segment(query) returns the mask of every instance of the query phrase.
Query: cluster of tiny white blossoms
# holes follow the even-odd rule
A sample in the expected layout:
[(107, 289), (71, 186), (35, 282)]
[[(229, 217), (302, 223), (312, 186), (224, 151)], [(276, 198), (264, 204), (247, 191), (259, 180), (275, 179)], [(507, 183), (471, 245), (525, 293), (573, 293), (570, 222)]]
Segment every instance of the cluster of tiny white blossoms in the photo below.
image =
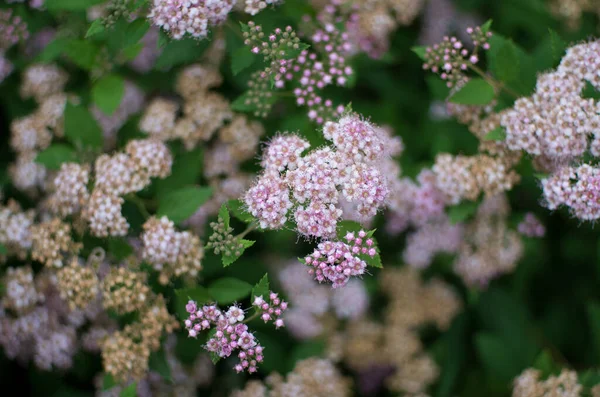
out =
[(143, 226), (144, 231), (141, 237), (143, 245), (142, 258), (153, 266), (155, 270), (160, 271), (159, 281), (163, 284), (167, 284), (171, 276), (175, 276), (188, 275), (194, 278), (202, 268), (201, 261), (204, 255), (204, 250), (199, 238), (192, 233), (187, 231), (179, 232), (175, 229), (174, 223), (164, 216), (159, 219), (154, 217), (147, 220)]
[(378, 129), (357, 115), (352, 114), (343, 117), (336, 123), (327, 123), (324, 128), (324, 136), (333, 142), (333, 148), (329, 146), (314, 150), (303, 156), (301, 155), (309, 146), (308, 142), (293, 134), (287, 134), (275, 137), (264, 152), (262, 162), (264, 171), (253, 187), (248, 190), (243, 198), (250, 213), (259, 220), (262, 229), (281, 229), (286, 222), (289, 211), (293, 210), (297, 231), (304, 236), (311, 237), (328, 238), (334, 235), (338, 221), (343, 213), (339, 203), (342, 199), (356, 205), (357, 211), (363, 221), (370, 220), (386, 202), (389, 189), (386, 178), (380, 172), (375, 160), (384, 153), (384, 142)]
[(545, 156), (558, 163), (580, 159), (588, 150), (595, 156), (600, 156), (600, 104), (590, 98), (581, 97), (587, 80), (596, 90), (600, 90), (600, 40), (577, 45), (568, 49), (559, 66), (556, 70), (539, 76), (535, 93), (531, 96), (518, 99), (512, 109), (503, 115), (500, 122), (506, 130), (506, 143), (511, 150), (522, 150), (534, 156)]
[(94, 187), (90, 195), (87, 185), (90, 179), (90, 166), (71, 163), (63, 163), (59, 172), (54, 179), (53, 184), (54, 189), (48, 200), (50, 208), (53, 212), (61, 216), (80, 214), (88, 221), (92, 234), (98, 237), (117, 236), (125, 236), (129, 228), (128, 222), (121, 213), (121, 208), (124, 202), (123, 195), (140, 191), (150, 184), (152, 177), (164, 178), (170, 174), (172, 163), (172, 156), (167, 146), (163, 143), (153, 138), (143, 140), (132, 140), (126, 146), (124, 151), (111, 155), (103, 154), (96, 159), (94, 166)]
[[(215, 332), (206, 342), (205, 349), (221, 358), (229, 357), (236, 351), (240, 362), (233, 367), (238, 373), (245, 371), (252, 373), (257, 371), (257, 365), (263, 361), (263, 348), (245, 323), (245, 312), (236, 304), (232, 305), (224, 312), (214, 304), (205, 305), (201, 307), (195, 302), (190, 299), (185, 308), (189, 315), (184, 323), (190, 337), (196, 338), (201, 331), (214, 328)], [(273, 321), (276, 328), (284, 326), (281, 316), (287, 307), (287, 302), (283, 301), (276, 293), (270, 292), (267, 300), (261, 296), (256, 296), (253, 302), (258, 314), (265, 323)]]
[(187, 34), (196, 39), (203, 39), (208, 36), (210, 27), (220, 25), (225, 22), (229, 14), (236, 2), (235, 0), (154, 0), (148, 17), (154, 25), (159, 26), (173, 38), (178, 40), (183, 38)]

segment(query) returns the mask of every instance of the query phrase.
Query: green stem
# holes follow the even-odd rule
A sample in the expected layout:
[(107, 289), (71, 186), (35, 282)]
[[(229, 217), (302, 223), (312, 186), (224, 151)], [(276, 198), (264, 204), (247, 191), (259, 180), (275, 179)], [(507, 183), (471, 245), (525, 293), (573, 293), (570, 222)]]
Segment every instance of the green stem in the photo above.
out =
[(243, 321), (244, 324), (249, 322), (260, 316), (261, 313), (257, 310), (256, 310), (254, 314), (247, 318)]
[(239, 26), (236, 26), (232, 21), (228, 19), (225, 24), (228, 28), (229, 28), (238, 36), (243, 40), (244, 40), (244, 38), (243, 34), (239, 28)]
[(254, 230), (258, 227), (258, 222), (254, 221), (252, 222), (251, 222), (245, 230), (236, 236), (235, 237), (236, 239), (240, 239), (244, 238), (247, 234)]
[(517, 92), (508, 87), (504, 84), (494, 79), (488, 75), (482, 70), (478, 67), (476, 65), (470, 64), (469, 67), (493, 87), (498, 91), (503, 90), (510, 95), (517, 99), (521, 97)]
[(136, 206), (141, 213), (146, 219), (151, 217), (151, 215), (146, 208), (143, 199), (134, 194), (126, 195), (126, 199), (136, 205)]

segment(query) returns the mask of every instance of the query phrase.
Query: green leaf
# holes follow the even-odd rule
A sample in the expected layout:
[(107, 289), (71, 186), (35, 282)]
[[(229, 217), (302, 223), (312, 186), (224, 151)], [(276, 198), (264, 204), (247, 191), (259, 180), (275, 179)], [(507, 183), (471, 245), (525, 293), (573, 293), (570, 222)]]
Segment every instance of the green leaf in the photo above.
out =
[(246, 297), (252, 291), (252, 286), (246, 282), (235, 278), (225, 277), (217, 280), (208, 286), (208, 290), (211, 296), (220, 304), (228, 304)]
[(172, 382), (173, 381), (170, 367), (168, 363), (165, 352), (162, 348), (156, 352), (152, 352), (149, 358), (149, 369), (161, 375), (164, 380), (168, 382)]
[(256, 58), (249, 48), (245, 46), (240, 47), (231, 54), (231, 66), (233, 75), (237, 75), (243, 70), (251, 66), (255, 62)]
[(224, 203), (220, 208), (220, 209), (218, 213), (218, 217), (222, 219), (224, 224), (225, 229), (227, 229), (230, 225), (230, 217), (228, 209), (226, 203)]
[(550, 28), (548, 28), (549, 33), (553, 60), (558, 63), (563, 56), (567, 47), (566, 43), (562, 39), (555, 31)]
[(561, 369), (560, 365), (554, 362), (551, 353), (547, 350), (543, 350), (538, 356), (533, 364), (533, 368), (540, 370), (542, 374), (542, 378), (544, 379), (551, 375), (555, 375), (559, 373)]
[(586, 307), (589, 327), (591, 332), (592, 340), (592, 347), (595, 353), (595, 359), (596, 361), (600, 360), (600, 303), (594, 302), (589, 302)]
[(102, 389), (103, 390), (108, 390), (112, 388), (117, 385), (117, 383), (112, 375), (108, 373), (105, 373), (103, 378)]
[(449, 397), (453, 395), (452, 392), (456, 384), (460, 379), (460, 373), (467, 360), (467, 342), (469, 337), (468, 328), (468, 319), (464, 312), (454, 320), (448, 332), (443, 335), (444, 341), (447, 351), (443, 361), (437, 389), (434, 397)]
[(185, 39), (181, 40), (175, 40), (168, 43), (164, 46), (163, 51), (156, 61), (153, 69), (157, 70), (169, 69), (178, 65), (195, 61), (200, 57), (208, 45), (209, 40), (205, 40), (201, 42), (191, 39)]
[(306, 50), (311, 47), (310, 46), (309, 44), (304, 43), (300, 42), (299, 44), (298, 42), (298, 48), (295, 49), (291, 47), (286, 47), (284, 50), (284, 54), (278, 56), (278, 59), (294, 59), (298, 57), (302, 52), (302, 51)]
[(69, 145), (63, 144), (57, 143), (59, 144), (53, 144), (43, 151), (39, 153), (36, 157), (35, 162), (43, 165), (47, 168), (53, 170), (58, 170), (63, 163), (73, 162), (77, 162), (77, 157), (75, 151)]
[(519, 78), (519, 58), (515, 44), (508, 39), (498, 50), (496, 57), (496, 62), (492, 65), (494, 66), (493, 71), (496, 76), (503, 82), (512, 82)]
[(411, 51), (415, 53), (421, 60), (425, 61), (425, 58), (427, 46), (415, 46), (411, 48)]
[(37, 61), (43, 63), (49, 63), (54, 61), (65, 51), (67, 46), (71, 39), (59, 37), (51, 41), (36, 58)]
[(101, 130), (96, 121), (85, 107), (79, 105), (77, 106), (67, 102), (65, 109), (64, 117), (65, 131), (65, 135), (70, 141), (76, 145), (86, 147), (101, 149), (103, 145), (103, 135)]
[(158, 216), (166, 216), (175, 223), (179, 223), (187, 219), (196, 212), (198, 208), (210, 198), (212, 194), (212, 188), (208, 187), (186, 187), (171, 192), (160, 198), (157, 213)]
[(373, 236), (375, 230), (368, 231), (357, 222), (353, 221), (349, 221), (345, 220), (345, 221), (338, 222), (336, 233), (338, 239), (342, 241), (347, 243), (345, 237), (348, 232), (358, 233), (361, 229), (367, 233), (367, 238), (371, 238), (373, 241), (373, 247), (376, 251), (376, 255), (372, 257), (367, 254), (359, 254), (358, 257), (364, 261), (369, 266), (380, 268), (384, 268), (381, 262), (380, 253), (376, 240)]
[(579, 372), (578, 381), (582, 386), (587, 388), (591, 388), (600, 384), (600, 372), (596, 369), (589, 369), (585, 371), (580, 373)]
[(256, 219), (250, 214), (246, 211), (244, 207), (245, 207), (244, 203), (240, 200), (236, 199), (232, 199), (227, 202), (227, 207), (233, 216), (239, 220), (246, 223), (250, 223)]
[(107, 115), (112, 115), (118, 108), (124, 95), (125, 87), (124, 81), (120, 76), (113, 74), (108, 74), (95, 83), (92, 88), (92, 97), (94, 102), (102, 112), (103, 112)]
[(313, 357), (322, 357), (326, 350), (326, 345), (325, 341), (321, 340), (313, 340), (305, 342), (301, 342), (295, 346), (293, 350), (289, 356), (288, 368), (294, 368), (298, 361)]
[(243, 239), (239, 239), (238, 242), (242, 244), (242, 248), (238, 251), (234, 252), (230, 255), (226, 255), (222, 252), (222, 262), (224, 267), (228, 267), (229, 266), (242, 256), (245, 250), (246, 249), (252, 246), (255, 242), (255, 241)]
[(121, 261), (131, 255), (134, 251), (132, 246), (123, 238), (112, 237), (108, 241), (108, 251), (117, 261)]
[(8, 252), (6, 246), (4, 246), (1, 242), (0, 245), (0, 255), (6, 255)]
[(520, 373), (523, 368), (507, 348), (503, 340), (499, 337), (492, 334), (480, 333), (475, 335), (475, 345), (479, 359), (490, 378), (505, 383), (509, 382)]
[(99, 53), (99, 49), (93, 42), (84, 40), (70, 40), (66, 46), (65, 51), (66, 54), (69, 59), (78, 66), (83, 69), (90, 70), (96, 65), (96, 60)]
[(59, 10), (80, 11), (85, 10), (93, 5), (100, 4), (107, 0), (45, 0), (44, 5), (47, 9), (52, 11)]
[(484, 140), (486, 140), (491, 141), (489, 140), (498, 141), (504, 141), (506, 138), (506, 133), (502, 127), (497, 127), (497, 128), (491, 131), (485, 135)]
[(482, 78), (471, 78), (468, 82), (449, 98), (449, 102), (465, 105), (487, 105), (494, 99), (495, 95), (494, 88)]
[(428, 75), (425, 79), (431, 93), (434, 99), (441, 101), (445, 101), (447, 99), (451, 89), (447, 86), (446, 82), (439, 77), (435, 75)]
[(135, 59), (139, 54), (144, 47), (144, 43), (140, 42), (139, 42), (124, 48), (122, 51), (122, 53), (126, 61), (129, 61)]
[(474, 215), (478, 207), (478, 203), (471, 201), (464, 201), (454, 206), (449, 208), (448, 212), (448, 216), (451, 224), (455, 224), (467, 221), (471, 217)]
[(198, 181), (202, 172), (203, 156), (203, 151), (202, 146), (198, 148), (188, 152), (187, 151), (177, 155), (174, 154), (174, 163), (173, 163), (171, 175), (164, 179), (159, 179), (154, 182), (156, 186), (157, 194), (159, 199), (172, 191), (188, 186), (196, 184)]
[(146, 18), (138, 18), (132, 22), (128, 23), (125, 31), (125, 36), (122, 45), (123, 48), (126, 48), (136, 44), (142, 39), (150, 28), (150, 24)]
[(485, 34), (490, 31), (492, 24), (493, 20), (492, 19), (488, 19), (482, 26), (481, 24), (481, 31)]
[(201, 286), (197, 286), (192, 288), (179, 289), (175, 290), (175, 294), (176, 312), (178, 316), (182, 321), (188, 318), (190, 314), (186, 311), (185, 307), (189, 300), (193, 300), (199, 305), (211, 302), (212, 300), (208, 290)]
[(597, 90), (589, 81), (585, 81), (585, 86), (582, 92), (582, 97), (586, 98), (590, 98), (596, 100), (596, 101), (600, 101), (600, 90)]
[(92, 36), (103, 32), (105, 29), (104, 25), (101, 19), (97, 19), (92, 22), (84, 38), (88, 38)]
[(120, 394), (120, 397), (136, 397), (137, 395), (137, 383), (133, 382), (122, 390)]
[(262, 296), (266, 300), (270, 292), (270, 288), (268, 276), (268, 273), (265, 273), (265, 274), (260, 280), (252, 289), (251, 298), (252, 302), (254, 301), (256, 297), (260, 297)]

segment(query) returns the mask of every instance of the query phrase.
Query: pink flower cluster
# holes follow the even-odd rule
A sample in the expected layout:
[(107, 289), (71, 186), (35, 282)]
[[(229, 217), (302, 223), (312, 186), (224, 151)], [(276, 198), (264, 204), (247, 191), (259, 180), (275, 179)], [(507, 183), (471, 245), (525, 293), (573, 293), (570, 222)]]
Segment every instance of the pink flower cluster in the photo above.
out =
[(557, 70), (539, 76), (535, 93), (531, 96), (518, 99), (513, 107), (501, 117), (501, 124), (506, 130), (506, 145), (513, 150), (523, 150), (534, 156), (543, 156), (556, 163), (563, 163), (578, 159), (586, 153), (590, 136), (589, 151), (595, 156), (600, 156), (600, 104), (591, 99), (580, 96), (587, 81), (600, 91), (600, 41), (596, 41), (577, 45), (568, 49)]
[(187, 34), (194, 38), (201, 39), (206, 38), (209, 32), (209, 27), (213, 26), (217, 26), (225, 22), (229, 13), (235, 4), (235, 0), (154, 0), (152, 8), (148, 17), (154, 25), (158, 26), (168, 33), (175, 39), (180, 40)]
[(236, 305), (231, 306), (224, 314), (216, 305), (206, 305), (200, 308), (191, 299), (185, 307), (190, 316), (185, 321), (185, 326), (188, 331), (188, 335), (195, 338), (203, 330), (208, 330), (214, 327), (215, 331), (205, 344), (205, 349), (221, 358), (229, 357), (237, 349), (240, 362), (233, 367), (238, 373), (245, 371), (252, 373), (257, 371), (257, 364), (263, 361), (263, 349), (246, 324), (242, 323), (245, 317), (244, 311)]
[(341, 202), (346, 201), (355, 205), (357, 213), (361, 221), (369, 221), (385, 203), (389, 191), (388, 182), (380, 170), (376, 159), (384, 154), (384, 137), (382, 131), (357, 115), (352, 114), (342, 117), (337, 123), (329, 122), (324, 129), (324, 136), (333, 142), (333, 147), (325, 147), (314, 150), (302, 157), (302, 153), (309, 147), (308, 142), (293, 134), (277, 136), (266, 149), (261, 163), (264, 168), (264, 172), (253, 187), (246, 192), (244, 199), (250, 213), (258, 219), (262, 228), (278, 229), (284, 226), (289, 211), (294, 208), (294, 217), (298, 232), (308, 237), (331, 238), (335, 233), (338, 219), (342, 216)]
[(360, 256), (374, 257), (377, 253), (373, 240), (364, 230), (360, 230), (357, 234), (348, 232), (344, 238), (347, 243), (343, 241), (327, 241), (321, 242), (312, 254), (304, 258), (304, 263), (310, 267), (309, 272), (318, 282), (331, 282), (333, 288), (342, 287), (347, 284), (351, 276), (359, 276), (365, 273), (367, 264)]
[(582, 220), (592, 221), (600, 218), (600, 169), (586, 164), (577, 167), (565, 167), (561, 168), (549, 177), (542, 180), (543, 195), (547, 206), (550, 210), (554, 210), (563, 205), (568, 206), (574, 216)]
[(275, 319), (274, 324), (276, 328), (284, 327), (284, 322), (281, 317), (283, 313), (288, 307), (288, 303), (280, 298), (277, 293), (271, 291), (268, 297), (269, 301), (267, 302), (262, 296), (258, 296), (254, 299), (253, 304), (261, 313), (260, 318), (266, 323)]
[(473, 43), (474, 48), (470, 52), (458, 38), (445, 36), (442, 43), (427, 47), (424, 57), (425, 61), (423, 68), (439, 74), (442, 79), (447, 81), (447, 86), (452, 87), (459, 83), (464, 82), (467, 78), (464, 72), (471, 66), (479, 62), (478, 52), (481, 47), (487, 51), (490, 47), (488, 40), (492, 33), (488, 31), (483, 31), (480, 27), (472, 28), (468, 27), (467, 31)]
[(29, 33), (27, 29), (27, 24), (18, 16), (13, 16), (12, 9), (8, 9), (4, 10), (0, 10), (0, 53), (2, 53), (9, 48), (21, 41), (25, 40), (29, 37)]

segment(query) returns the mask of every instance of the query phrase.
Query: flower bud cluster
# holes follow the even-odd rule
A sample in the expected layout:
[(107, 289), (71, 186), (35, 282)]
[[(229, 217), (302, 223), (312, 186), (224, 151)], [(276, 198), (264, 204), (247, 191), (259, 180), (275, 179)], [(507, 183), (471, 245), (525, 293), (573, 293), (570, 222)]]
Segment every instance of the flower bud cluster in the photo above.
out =
[(284, 89), (286, 84), (290, 84), (298, 106), (308, 106), (308, 118), (320, 124), (341, 115), (343, 111), (343, 106), (334, 107), (332, 100), (323, 97), (321, 93), (326, 86), (333, 84), (344, 86), (354, 71), (345, 62), (351, 48), (347, 36), (332, 19), (331, 15), (327, 13), (320, 16), (315, 24), (307, 24), (306, 35), (310, 37), (314, 45), (315, 51), (305, 50), (296, 33), (289, 26), (282, 30), (278, 28), (268, 35), (262, 31), (262, 26), (249, 22), (249, 31), (244, 32), (245, 42), (253, 53), (262, 55), (269, 66), (262, 71), (254, 74), (249, 83), (249, 89), (244, 104), (257, 107), (256, 115), (265, 117), (274, 101), (273, 94), (270, 90), (264, 91), (271, 85), (278, 89)]
[(488, 50), (490, 46), (488, 39), (493, 34), (489, 31), (484, 31), (479, 27), (473, 28), (469, 27), (467, 30), (473, 44), (473, 50), (468, 50), (462, 42), (457, 37), (444, 37), (442, 43), (427, 47), (424, 55), (425, 61), (423, 68), (440, 75), (442, 79), (447, 81), (447, 86), (451, 87), (465, 82), (467, 78), (465, 72), (471, 67), (475, 65), (479, 62), (479, 58), (478, 53), (480, 49)]
[(114, 310), (120, 314), (133, 312), (139, 310), (148, 304), (151, 297), (151, 291), (146, 281), (146, 274), (141, 272), (136, 272), (123, 267), (113, 267), (107, 276), (103, 279), (101, 284), (103, 299), (103, 305), (105, 309)]
[[(263, 361), (263, 348), (253, 334), (249, 330), (248, 326), (243, 323), (245, 316), (244, 311), (237, 305), (230, 306), (227, 311), (223, 312), (215, 304), (199, 307), (196, 302), (190, 300), (186, 306), (189, 317), (185, 321), (185, 326), (190, 337), (197, 337), (202, 330), (214, 329), (204, 348), (208, 351), (221, 358), (230, 357), (236, 350), (240, 362), (233, 367), (238, 373), (245, 371), (252, 373), (257, 371), (257, 365)], [(262, 300), (260, 310), (262, 310), (262, 303), (267, 305), (265, 312), (270, 315), (275, 315), (275, 310), (284, 311), (281, 306), (284, 302), (280, 300), (276, 309), (273, 300), (270, 305)], [(269, 309), (273, 309), (273, 313), (269, 313)], [(277, 319), (275, 324), (282, 319)], [(270, 321), (266, 318), (265, 322)]]
[(252, 304), (260, 314), (260, 318), (266, 323), (270, 321), (273, 321), (276, 328), (284, 327), (284, 321), (282, 317), (283, 312), (287, 309), (288, 303), (279, 297), (277, 293), (271, 291), (268, 296), (268, 301), (262, 296), (256, 296)]
[(215, 254), (221, 254), (225, 256), (234, 256), (238, 257), (244, 249), (244, 246), (237, 237), (233, 235), (233, 229), (229, 226), (225, 228), (225, 223), (222, 217), (218, 215), (217, 221), (209, 223), (213, 233), (209, 238), (209, 242), (205, 247), (209, 249), (213, 249)]
[(304, 258), (304, 263), (309, 266), (309, 274), (313, 275), (318, 282), (331, 282), (333, 288), (345, 287), (351, 276), (360, 276), (365, 273), (367, 264), (363, 258), (374, 257), (377, 253), (373, 240), (367, 232), (361, 230), (357, 233), (347, 233), (343, 240), (337, 241), (325, 241), (321, 242), (312, 254)]
[(153, 24), (161, 28), (170, 35), (173, 39), (180, 40), (186, 35), (190, 36), (197, 39), (203, 39), (207, 37), (209, 33), (209, 28), (223, 24), (226, 20), (235, 3), (235, 0), (210, 0), (206, 1), (190, 0), (155, 0), (148, 16)]
[(164, 216), (160, 218), (153, 217), (147, 220), (142, 227), (144, 231), (141, 237), (143, 245), (142, 257), (146, 261), (156, 270), (160, 272), (159, 281), (163, 284), (167, 284), (172, 277), (179, 277), (184, 275), (192, 277), (196, 277), (198, 273), (202, 268), (201, 261), (204, 256), (204, 249), (198, 237), (188, 231), (180, 232), (176, 232), (174, 223)]
[(308, 237), (328, 238), (334, 235), (337, 223), (342, 213), (339, 203), (342, 198), (355, 205), (361, 220), (366, 221), (372, 218), (385, 203), (389, 192), (387, 180), (381, 173), (375, 160), (383, 154), (383, 138), (380, 130), (357, 115), (348, 115), (343, 117), (336, 123), (328, 123), (324, 129), (324, 136), (333, 142), (333, 147), (326, 147), (314, 150), (301, 157), (302, 153), (309, 147), (309, 143), (293, 134), (282, 135), (274, 139), (264, 153), (262, 163), (264, 171), (254, 186), (245, 193), (244, 200), (250, 213), (259, 220), (261, 228), (279, 229), (286, 223), (288, 213), (293, 207), (297, 230), (301, 234)]

